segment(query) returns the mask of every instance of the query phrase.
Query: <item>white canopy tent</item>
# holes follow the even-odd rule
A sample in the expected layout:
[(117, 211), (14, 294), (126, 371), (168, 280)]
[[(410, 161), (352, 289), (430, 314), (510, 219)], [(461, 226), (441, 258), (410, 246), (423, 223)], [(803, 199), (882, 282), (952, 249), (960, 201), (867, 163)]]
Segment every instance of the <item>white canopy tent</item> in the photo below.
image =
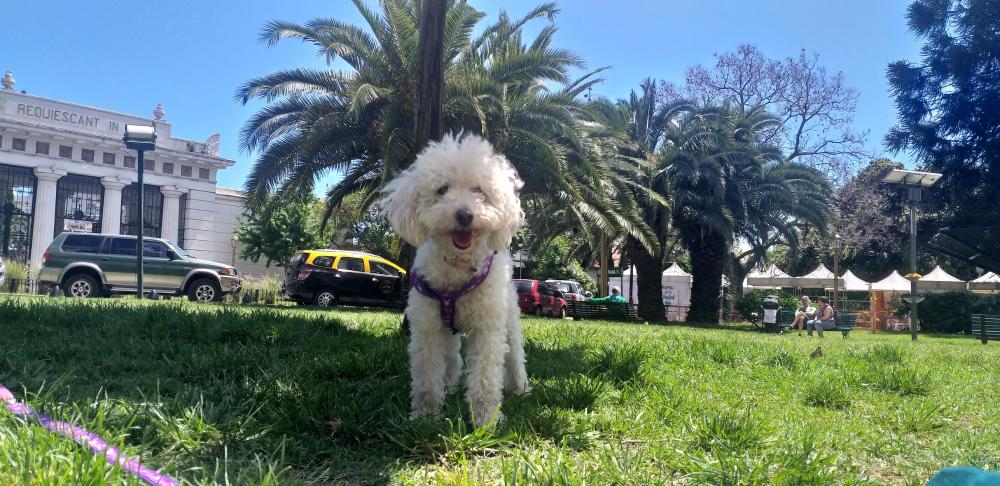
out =
[[(667, 305), (689, 305), (692, 276), (675, 263), (661, 273), (661, 287), (665, 300), (667, 300), (667, 287), (672, 286), (670, 300), (675, 301)], [(637, 276), (634, 265), (623, 271), (622, 276), (609, 278), (609, 289), (617, 286), (621, 287), (623, 297), (628, 299), (631, 294), (633, 304), (637, 302)]]
[(756, 270), (751, 272), (746, 278), (744, 287), (753, 289), (755, 288), (762, 289), (775, 289), (783, 287), (791, 287), (795, 286), (793, 278), (773, 265), (761, 270)]
[(686, 316), (687, 309), (690, 305), (690, 300), (692, 279), (692, 275), (687, 273), (675, 263), (662, 272), (661, 279), (661, 288), (663, 303), (667, 308), (667, 314), (668, 320), (676, 321), (683, 320)]
[(921, 290), (936, 291), (958, 291), (967, 290), (967, 283), (949, 274), (937, 265), (933, 270), (919, 279), (919, 285)]
[(637, 293), (638, 283), (634, 265), (622, 272), (622, 277), (617, 277), (609, 278), (609, 283), (608, 287), (609, 291), (616, 286), (620, 286), (622, 292), (622, 296), (628, 301), (634, 303), (638, 303)]
[(911, 282), (894, 270), (893, 272), (883, 279), (877, 282), (871, 283), (871, 290), (886, 291), (909, 294)]
[(974, 291), (1000, 291), (1000, 275), (993, 272), (989, 272), (969, 282), (968, 289)]
[[(820, 263), (816, 269), (805, 275), (798, 277), (794, 277), (795, 286), (801, 288), (833, 288), (834, 278), (834, 273), (827, 268), (824, 264)], [(839, 288), (844, 288), (844, 282), (842, 277), (839, 282)]]
[(861, 279), (848, 270), (843, 274), (842, 279), (843, 283), (841, 289), (845, 291), (868, 291), (872, 289), (872, 284)]

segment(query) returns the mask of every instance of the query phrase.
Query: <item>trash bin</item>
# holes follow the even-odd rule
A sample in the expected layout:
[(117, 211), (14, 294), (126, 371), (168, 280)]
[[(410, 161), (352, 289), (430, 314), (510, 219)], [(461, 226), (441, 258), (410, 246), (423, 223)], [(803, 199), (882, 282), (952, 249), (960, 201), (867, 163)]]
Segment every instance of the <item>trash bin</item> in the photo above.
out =
[(761, 305), (762, 313), (762, 327), (765, 332), (780, 332), (780, 327), (778, 324), (778, 314), (780, 310), (780, 301), (778, 297), (774, 295), (768, 295), (763, 300)]

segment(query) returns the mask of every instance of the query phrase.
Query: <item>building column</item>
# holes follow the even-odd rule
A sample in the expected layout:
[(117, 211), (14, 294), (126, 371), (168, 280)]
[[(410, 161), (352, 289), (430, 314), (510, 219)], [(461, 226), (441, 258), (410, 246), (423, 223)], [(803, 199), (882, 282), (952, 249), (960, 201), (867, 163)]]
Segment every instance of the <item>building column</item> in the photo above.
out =
[(34, 225), (33, 223), (30, 265), (35, 270), (41, 267), (43, 254), (54, 238), (55, 210), (57, 191), (57, 181), (68, 172), (51, 168), (35, 168), (34, 173), (37, 180), (37, 186), (35, 192), (35, 203), (33, 209)]
[(161, 238), (165, 239), (173, 243), (177, 243), (179, 228), (179, 222), (180, 196), (187, 192), (186, 190), (175, 186), (161, 186), (160, 190), (164, 197), (163, 206), (163, 211), (161, 227)]
[(117, 178), (106, 177), (101, 179), (101, 182), (104, 187), (104, 195), (102, 205), (102, 227), (101, 232), (107, 234), (120, 234), (121, 224), (122, 198), (122, 189), (131, 182)]

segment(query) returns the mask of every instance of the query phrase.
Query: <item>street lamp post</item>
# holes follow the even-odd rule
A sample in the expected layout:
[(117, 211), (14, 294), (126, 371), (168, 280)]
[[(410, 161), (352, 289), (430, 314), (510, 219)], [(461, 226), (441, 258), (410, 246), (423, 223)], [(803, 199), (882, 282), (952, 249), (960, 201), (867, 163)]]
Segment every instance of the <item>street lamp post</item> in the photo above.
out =
[(929, 188), (935, 184), (942, 174), (894, 169), (884, 176), (883, 181), (890, 184), (903, 186), (907, 192), (907, 203), (909, 207), (910, 247), (910, 272), (908, 277), (911, 283), (910, 297), (905, 300), (911, 304), (910, 326), (911, 332), (911, 339), (915, 341), (917, 337), (917, 329), (919, 325), (918, 310), (918, 303), (924, 299), (919, 297), (917, 285), (919, 277), (916, 260), (916, 236), (917, 232), (916, 219), (917, 206), (921, 201), (923, 188)]
[(138, 190), (136, 208), (137, 217), (136, 264), (137, 298), (141, 300), (144, 296), (143, 269), (144, 245), (143, 246), (144, 215), (143, 211), (144, 195), (144, 151), (155, 151), (155, 126), (135, 125), (126, 124), (123, 140), (127, 149), (132, 149), (137, 151)]
[(838, 300), (839, 292), (839, 265), (841, 241), (839, 234), (834, 234), (834, 253), (833, 270), (834, 276), (833, 299), (833, 305), (834, 309), (840, 309)]

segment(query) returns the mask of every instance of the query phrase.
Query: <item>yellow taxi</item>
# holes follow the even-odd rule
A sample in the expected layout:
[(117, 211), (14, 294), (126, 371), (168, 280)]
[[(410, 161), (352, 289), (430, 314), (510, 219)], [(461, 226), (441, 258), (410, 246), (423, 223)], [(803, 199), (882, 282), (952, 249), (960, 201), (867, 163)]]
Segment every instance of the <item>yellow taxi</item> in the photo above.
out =
[(397, 264), (383, 257), (369, 253), (353, 251), (325, 249), (297, 251), (286, 267), (283, 289), (285, 299), (304, 304), (314, 304), (321, 307), (330, 307), (338, 304), (391, 307), (404, 307), (408, 288), (407, 272)]

